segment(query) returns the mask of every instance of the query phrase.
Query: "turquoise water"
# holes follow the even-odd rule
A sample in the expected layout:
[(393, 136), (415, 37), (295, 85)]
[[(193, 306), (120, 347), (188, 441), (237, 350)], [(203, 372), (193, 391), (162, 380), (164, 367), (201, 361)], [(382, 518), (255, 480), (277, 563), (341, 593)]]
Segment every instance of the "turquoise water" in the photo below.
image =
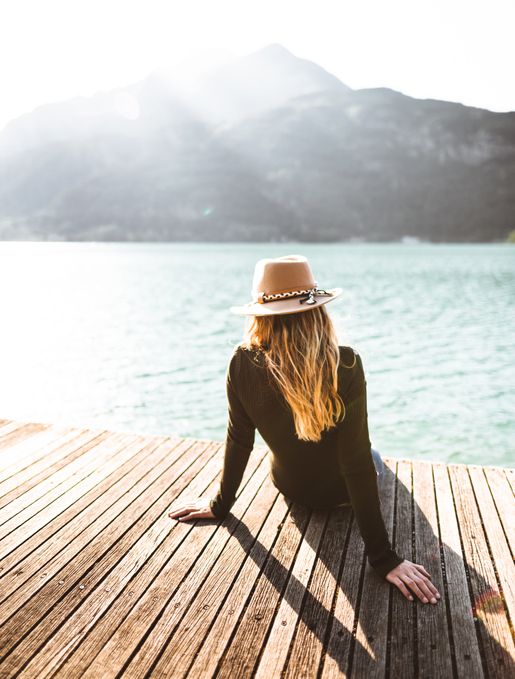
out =
[(515, 247), (503, 245), (299, 244), (92, 244), (0, 243), (1, 328), (0, 339), (0, 417), (223, 440), (225, 434), (226, 412), (224, 379), (227, 362), (243, 331), (243, 319), (229, 313), (228, 306), (249, 302), (253, 265), (259, 258), (301, 253), (307, 255), (321, 287), (344, 287), (344, 295), (328, 306), (343, 342), (359, 349), (367, 372), (370, 432), (374, 444), (385, 455), (452, 462), (472, 462), (515, 467)]

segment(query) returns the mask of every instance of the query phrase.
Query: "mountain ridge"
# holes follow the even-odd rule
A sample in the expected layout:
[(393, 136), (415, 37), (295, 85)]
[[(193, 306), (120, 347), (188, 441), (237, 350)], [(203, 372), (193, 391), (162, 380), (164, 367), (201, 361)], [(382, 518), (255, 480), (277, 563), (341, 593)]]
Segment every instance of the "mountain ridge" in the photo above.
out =
[(154, 73), (139, 83), (95, 95), (87, 102), (67, 103), (58, 116), (48, 108), (48, 129), (26, 119), (20, 128), (0, 137), (5, 152), (0, 156), (0, 239), (85, 240), (322, 240), (396, 240), (407, 234), (425, 240), (489, 241), (506, 239), (515, 221), (515, 113), (500, 113), (432, 99), (418, 100), (387, 88), (351, 89), (313, 63), (299, 59), (280, 46), (270, 46), (256, 53), (224, 64), (205, 77), (187, 99), (165, 73)]

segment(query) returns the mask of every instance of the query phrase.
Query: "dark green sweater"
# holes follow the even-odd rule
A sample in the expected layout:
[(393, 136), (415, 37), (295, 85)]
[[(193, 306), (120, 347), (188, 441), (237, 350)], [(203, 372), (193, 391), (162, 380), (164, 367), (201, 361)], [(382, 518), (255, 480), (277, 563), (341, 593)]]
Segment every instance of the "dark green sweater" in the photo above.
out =
[(278, 490), (289, 499), (311, 508), (328, 508), (347, 502), (351, 503), (365, 546), (370, 565), (383, 577), (403, 560), (392, 548), (381, 512), (376, 471), (372, 455), (367, 422), (366, 383), (361, 358), (350, 347), (340, 347), (340, 366), (338, 372), (338, 391), (345, 405), (345, 418), (338, 425), (323, 433), (320, 442), (301, 441), (296, 435), (292, 413), (269, 374), (263, 354), (238, 347), (233, 354), (227, 371), (227, 391), (229, 414), (224, 461), (220, 489), (216, 497), (210, 504), (217, 519), (225, 517), (232, 506), (254, 443), (256, 428), (270, 449), (271, 477)]

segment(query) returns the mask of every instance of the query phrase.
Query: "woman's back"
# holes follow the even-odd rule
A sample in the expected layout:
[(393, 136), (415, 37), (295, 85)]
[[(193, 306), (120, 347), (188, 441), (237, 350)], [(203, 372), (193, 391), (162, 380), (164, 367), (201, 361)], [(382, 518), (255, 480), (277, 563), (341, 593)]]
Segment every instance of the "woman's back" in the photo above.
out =
[[(258, 430), (271, 452), (271, 475), (276, 486), (288, 497), (310, 507), (330, 507), (349, 501), (346, 487), (340, 474), (340, 464), (338, 442), (338, 425), (322, 432), (320, 441), (309, 441), (298, 439), (293, 414), (269, 370), (263, 352), (238, 347), (231, 358), (227, 375), (227, 387), (229, 406), (229, 420), (228, 435), (234, 443), (246, 449), (252, 448), (254, 438), (254, 428)], [(344, 403), (351, 401), (347, 393), (352, 389), (352, 400), (365, 402), (365, 384), (361, 362), (350, 347), (340, 347), (340, 363), (338, 371), (338, 393)], [(359, 431), (360, 437), (366, 436), (367, 440), (357, 441), (358, 435), (349, 425), (354, 418), (354, 410), (352, 405), (346, 415), (347, 422), (343, 436), (347, 435), (349, 447), (361, 444), (362, 449), (366, 450), (368, 443), (368, 431)]]
[(257, 428), (270, 449), (271, 477), (278, 490), (291, 500), (312, 508), (328, 508), (351, 502), (365, 544), (370, 563), (381, 575), (385, 575), (402, 560), (392, 549), (381, 513), (376, 472), (369, 438), (366, 405), (366, 386), (361, 358), (347, 347), (340, 348), (341, 364), (338, 370), (338, 384), (345, 407), (345, 417), (323, 433), (319, 441), (303, 441), (297, 436), (293, 415), (268, 368), (263, 353), (238, 347), (233, 354), (227, 374), (227, 391), (229, 414), (223, 469), (219, 492), (211, 504), (213, 514), (221, 518), (229, 512), (235, 498), (254, 443), (255, 429)]

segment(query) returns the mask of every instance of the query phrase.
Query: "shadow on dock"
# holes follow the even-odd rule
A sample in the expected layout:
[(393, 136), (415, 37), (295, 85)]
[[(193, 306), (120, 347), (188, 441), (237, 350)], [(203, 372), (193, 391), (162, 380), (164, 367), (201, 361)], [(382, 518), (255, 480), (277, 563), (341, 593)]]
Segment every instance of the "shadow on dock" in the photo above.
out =
[[(437, 605), (407, 601), (398, 589), (380, 578), (365, 562), (351, 508), (337, 508), (330, 511), (312, 510), (291, 502), (288, 517), (326, 571), (331, 582), (338, 583), (339, 589), (328, 608), (295, 573), (295, 564), (286, 567), (279, 556), (253, 539), (244, 523), (239, 521), (233, 536), (262, 569), (260, 579), (265, 578), (276, 593), (277, 607), (272, 613), (253, 603), (256, 592), (251, 593), (239, 630), (232, 642), (232, 649), (245, 642), (245, 649), (262, 646), (251, 674), (266, 675), (262, 665), (276, 671), (278, 648), (277, 630), (295, 620), (295, 632), (289, 637), (288, 653), (282, 652), (287, 664), (298, 673), (299, 666), (291, 656), (292, 639), (300, 634), (315, 636), (323, 648), (322, 663), (332, 660), (341, 676), (396, 677), (427, 676), (462, 676), (465, 669), (467, 677), (515, 677), (515, 661), (495, 635), (495, 631), (506, 634), (504, 602), (500, 591), (466, 563), (461, 554), (445, 548), (440, 539), (404, 484), (387, 467), (383, 495), (396, 488), (393, 532), (395, 541), (415, 544), (413, 524), (417, 516), (417, 529), (433, 547), (431, 559), (417, 558), (416, 550), (399, 550), (405, 557), (425, 566), (442, 595)], [(342, 559), (336, 558), (333, 550), (323, 547), (329, 533), (341, 527), (347, 528)], [(220, 667), (218, 677), (239, 675), (230, 650)], [(263, 625), (256, 626), (254, 637), (249, 632), (249, 621), (251, 617), (260, 622), (268, 617), (272, 627), (263, 635)], [(322, 539), (318, 530), (309, 530), (310, 522), (325, 522)], [(451, 612), (449, 598), (462, 597), (460, 609)], [(403, 509), (410, 507), (412, 520), (401, 525)], [(338, 600), (347, 609), (341, 620), (335, 613)], [(446, 562), (452, 562), (453, 582), (446, 574)], [(391, 504), (392, 497), (386, 497), (381, 504)], [(424, 663), (428, 650), (432, 663)], [(462, 571), (458, 583), (454, 577)], [(456, 584), (457, 592), (450, 592)], [(282, 621), (281, 608), (286, 617)]]

